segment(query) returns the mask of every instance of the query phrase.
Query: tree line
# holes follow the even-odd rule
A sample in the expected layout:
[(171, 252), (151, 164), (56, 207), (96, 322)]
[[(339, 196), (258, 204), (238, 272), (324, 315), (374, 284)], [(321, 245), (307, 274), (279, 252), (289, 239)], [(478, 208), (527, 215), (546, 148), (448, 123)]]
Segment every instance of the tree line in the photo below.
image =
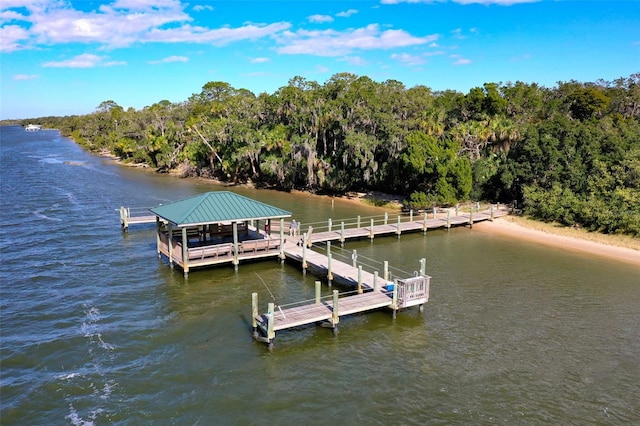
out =
[(127, 161), (147, 164), (161, 172), (179, 170), (181, 174), (278, 188), (284, 190), (298, 189), (338, 194), (353, 191), (375, 190), (405, 195), (407, 208), (419, 209), (449, 205), (468, 200), (515, 202), (529, 215), (542, 220), (580, 226), (598, 232), (640, 235), (640, 73), (610, 82), (560, 82), (550, 89), (534, 83), (487, 83), (464, 94), (454, 90), (434, 91), (425, 86), (406, 87), (396, 80), (377, 82), (367, 77), (340, 72), (322, 84), (297, 76), (271, 95), (235, 88), (224, 82), (209, 82), (183, 103), (162, 101), (139, 110), (125, 109), (112, 100), (102, 102), (91, 115), (40, 118), (40, 123), (56, 128), (93, 152), (107, 151)]

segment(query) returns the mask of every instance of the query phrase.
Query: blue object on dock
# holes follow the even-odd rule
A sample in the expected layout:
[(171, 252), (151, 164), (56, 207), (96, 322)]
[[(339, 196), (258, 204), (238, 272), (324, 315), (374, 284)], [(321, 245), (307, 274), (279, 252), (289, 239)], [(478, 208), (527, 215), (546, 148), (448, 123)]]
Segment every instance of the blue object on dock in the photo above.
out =
[(388, 282), (385, 286), (385, 290), (388, 291), (393, 291), (394, 289), (394, 283), (392, 282)]

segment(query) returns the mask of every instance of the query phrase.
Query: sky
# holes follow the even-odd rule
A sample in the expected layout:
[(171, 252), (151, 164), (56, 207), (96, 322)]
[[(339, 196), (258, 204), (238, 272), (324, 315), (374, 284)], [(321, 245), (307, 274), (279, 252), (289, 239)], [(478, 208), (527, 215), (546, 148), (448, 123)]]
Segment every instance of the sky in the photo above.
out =
[(456, 90), (464, 93), (487, 82), (505, 83), (520, 81), (554, 88), (559, 81), (611, 81), (640, 72), (640, 1), (514, 0), (293, 0), (285, 1), (123, 0), (91, 1), (47, 0), (1, 0), (0, 5), (0, 119), (30, 118), (92, 113), (104, 100), (112, 100), (122, 107), (140, 109), (163, 100), (182, 102), (200, 91), (207, 82), (223, 81), (235, 88), (272, 94), (298, 76), (323, 84), (335, 74), (346, 72), (378, 81), (398, 80), (408, 88), (421, 84), (435, 91)]

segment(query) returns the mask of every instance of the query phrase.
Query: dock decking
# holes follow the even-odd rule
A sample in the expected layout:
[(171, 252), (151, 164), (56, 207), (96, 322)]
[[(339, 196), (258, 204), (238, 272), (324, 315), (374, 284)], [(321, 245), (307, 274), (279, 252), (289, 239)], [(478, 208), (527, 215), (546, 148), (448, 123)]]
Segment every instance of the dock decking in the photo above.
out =
[(350, 265), (338, 260), (332, 260), (330, 252), (327, 256), (307, 249), (304, 245), (287, 242), (283, 249), (285, 257), (300, 262), (304, 268), (313, 271), (316, 275), (327, 276), (329, 280), (355, 287), (355, 291), (341, 294), (335, 289), (330, 300), (320, 298), (320, 281), (316, 281), (316, 299), (311, 302), (304, 302), (287, 306), (279, 306), (277, 312), (274, 304), (270, 302), (267, 313), (259, 314), (258, 307), (257, 293), (252, 293), (253, 328), (255, 338), (272, 346), (276, 332), (304, 325), (319, 323), (326, 327), (331, 327), (336, 333), (340, 317), (382, 308), (391, 308), (395, 314), (399, 309), (419, 305), (420, 309), (428, 301), (430, 278), (424, 272), (426, 261), (421, 261), (420, 275), (401, 279), (396, 279), (391, 283), (386, 271), (381, 278), (377, 272), (371, 273), (363, 270), (361, 266)]

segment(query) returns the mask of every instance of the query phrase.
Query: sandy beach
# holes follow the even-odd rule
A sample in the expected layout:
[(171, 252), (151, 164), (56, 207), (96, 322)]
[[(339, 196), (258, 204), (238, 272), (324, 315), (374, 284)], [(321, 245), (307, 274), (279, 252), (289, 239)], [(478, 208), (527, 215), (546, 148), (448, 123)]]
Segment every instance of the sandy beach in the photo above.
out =
[(640, 266), (640, 250), (625, 247), (621, 247), (587, 240), (579, 237), (575, 237), (564, 235), (559, 235), (530, 227), (518, 222), (510, 217), (504, 217), (491, 222), (482, 222), (474, 225), (473, 229), (478, 231), (504, 235), (545, 245), (559, 247), (564, 249), (573, 251), (593, 254), (599, 256), (615, 259), (624, 262)]

